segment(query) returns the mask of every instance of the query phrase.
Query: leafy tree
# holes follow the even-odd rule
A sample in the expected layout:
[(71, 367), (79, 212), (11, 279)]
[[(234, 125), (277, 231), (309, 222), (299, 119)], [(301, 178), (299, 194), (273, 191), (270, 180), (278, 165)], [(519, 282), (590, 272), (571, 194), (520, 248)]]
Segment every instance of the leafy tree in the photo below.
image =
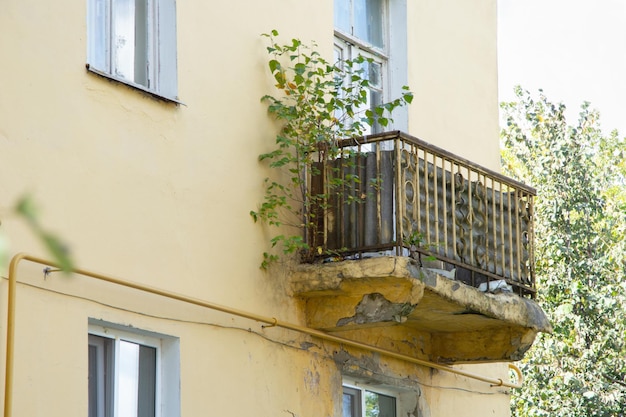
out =
[(565, 120), (565, 105), (550, 102), (541, 90), (537, 98), (517, 87), (517, 101), (501, 104), (505, 125), (501, 132), (504, 168), (510, 175), (537, 187), (535, 210), (536, 276), (538, 283), (538, 301), (552, 321), (554, 333), (540, 336), (521, 364), (526, 380), (524, 388), (513, 394), (512, 411), (515, 416), (623, 416), (626, 409), (626, 283), (624, 279), (626, 264), (626, 146), (615, 131), (608, 135), (601, 133), (598, 112), (583, 103), (577, 122), (571, 125)]

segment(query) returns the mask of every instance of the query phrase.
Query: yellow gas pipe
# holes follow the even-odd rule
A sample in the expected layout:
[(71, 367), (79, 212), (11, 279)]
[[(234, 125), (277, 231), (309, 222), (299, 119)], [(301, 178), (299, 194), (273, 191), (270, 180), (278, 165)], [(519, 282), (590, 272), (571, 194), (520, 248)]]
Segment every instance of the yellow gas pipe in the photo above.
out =
[[(267, 327), (280, 327), (309, 335), (321, 339), (372, 352), (419, 365), (459, 375), (488, 383), (494, 386), (502, 386), (512, 388), (521, 388), (523, 381), (523, 376), (520, 369), (511, 363), (507, 365), (517, 374), (517, 383), (486, 377), (451, 367), (397, 353), (362, 343), (331, 335), (324, 332), (271, 318), (216, 304), (152, 287), (136, 283), (125, 281), (99, 273), (82, 269), (73, 269), (73, 273), (86, 276), (114, 284), (158, 295), (172, 299), (265, 323)], [(56, 263), (20, 252), (12, 258), (9, 267), (9, 271), (6, 354), (5, 375), (4, 417), (11, 417), (13, 380), (14, 348), (15, 314), (17, 271), (17, 267), (20, 261), (24, 260), (51, 267), (58, 268)]]

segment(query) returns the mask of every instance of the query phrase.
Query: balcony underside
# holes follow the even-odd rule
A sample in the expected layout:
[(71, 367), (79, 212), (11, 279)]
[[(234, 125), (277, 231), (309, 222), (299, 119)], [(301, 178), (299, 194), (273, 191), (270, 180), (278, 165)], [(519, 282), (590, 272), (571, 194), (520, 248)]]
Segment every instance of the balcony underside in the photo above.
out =
[(394, 256), (320, 264), (299, 265), (292, 282), (295, 294), (305, 300), (307, 325), (339, 336), (420, 358), (441, 362), (485, 362), (519, 360), (532, 344), (538, 332), (551, 332), (551, 327), (544, 313), (534, 301), (511, 293), (486, 293), (454, 279), (452, 272), (422, 267), (412, 258)]

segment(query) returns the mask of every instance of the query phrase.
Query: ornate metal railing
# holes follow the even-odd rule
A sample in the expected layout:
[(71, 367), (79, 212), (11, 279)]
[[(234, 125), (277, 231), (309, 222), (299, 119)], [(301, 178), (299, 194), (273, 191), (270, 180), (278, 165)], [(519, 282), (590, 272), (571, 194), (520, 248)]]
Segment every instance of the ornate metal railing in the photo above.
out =
[(536, 194), (532, 188), (401, 132), (390, 132), (342, 142), (341, 147), (345, 151), (337, 159), (318, 166), (319, 175), (312, 177), (311, 188), (314, 194), (326, 195), (324, 207), (316, 210), (316, 225), (307, 236), (309, 243), (321, 253), (338, 255), (341, 259), (366, 257), (388, 254), (412, 256), (420, 260), (436, 258), (436, 267), (455, 271), (455, 279), (483, 289), (500, 287), (512, 290), (522, 296), (535, 296), (533, 217), (533, 199)]

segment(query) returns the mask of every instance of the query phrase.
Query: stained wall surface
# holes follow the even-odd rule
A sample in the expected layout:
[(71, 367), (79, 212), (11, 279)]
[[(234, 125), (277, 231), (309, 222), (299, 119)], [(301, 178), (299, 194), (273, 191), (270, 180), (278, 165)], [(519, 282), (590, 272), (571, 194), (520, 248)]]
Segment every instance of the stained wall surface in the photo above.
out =
[[(4, 0), (0, 17), (0, 209), (2, 235), (10, 240), (9, 255), (24, 251), (47, 258), (46, 252), (22, 220), (12, 214), (11, 206), (27, 192), (40, 208), (39, 221), (66, 241), (77, 266), (185, 295), (303, 325), (302, 303), (290, 293), (288, 266), (274, 268), (268, 273), (258, 269), (270, 232), (252, 221), (249, 214), (262, 200), (267, 167), (257, 157), (272, 148), (277, 129), (260, 97), (273, 91), (262, 34), (276, 28), (284, 39), (316, 40), (322, 55), (333, 56), (333, 2), (285, 0), (209, 2), (183, 1), (176, 2), (178, 91), (179, 104), (168, 102), (86, 70), (87, 30), (87, 1)], [(42, 275), (41, 266), (25, 262), (18, 269), (13, 416), (85, 416), (87, 412), (88, 337), (90, 318), (179, 338), (180, 348), (180, 415), (341, 416), (341, 375), (396, 390), (404, 399), (401, 410), (415, 417), (508, 415), (508, 392), (481, 383), (362, 352), (342, 353), (342, 348), (292, 331), (262, 327), (258, 322), (98, 282), (84, 276)], [(496, 0), (392, 1), (395, 7), (406, 7), (407, 82), (416, 95), (402, 130), (495, 170), (499, 169), (497, 113), (496, 32)], [(5, 354), (7, 284), (3, 279), (1, 289), (0, 354)], [(477, 371), (493, 377), (506, 377), (506, 365), (480, 365)]]

